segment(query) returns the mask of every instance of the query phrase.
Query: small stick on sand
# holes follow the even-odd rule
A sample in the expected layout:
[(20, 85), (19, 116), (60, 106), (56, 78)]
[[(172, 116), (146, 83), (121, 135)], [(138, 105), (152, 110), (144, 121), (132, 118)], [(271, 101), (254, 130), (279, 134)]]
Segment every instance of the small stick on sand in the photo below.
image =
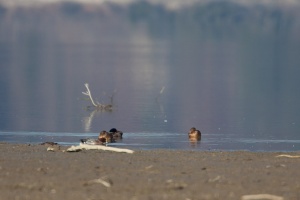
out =
[(102, 184), (104, 186), (109, 188), (110, 186), (111, 188), (111, 184), (109, 182), (102, 180), (104, 179), (98, 178), (100, 179), (95, 179), (91, 180), (86, 183), (87, 185), (96, 184)]
[(300, 158), (300, 154), (299, 156), (297, 155), (292, 155), (282, 154), (275, 157), (282, 157), (295, 158)]
[(267, 194), (256, 194), (254, 195), (243, 195), (241, 198), (241, 200), (260, 200), (264, 199), (269, 200), (283, 200), (284, 198), (279, 196)]
[(128, 153), (132, 153), (135, 151), (128, 149), (124, 149), (120, 148), (110, 147), (99, 145), (91, 145), (85, 144), (81, 144), (77, 146), (72, 146), (66, 150), (68, 151), (66, 152), (77, 152), (83, 150), (83, 149), (88, 150), (104, 150), (118, 152)]

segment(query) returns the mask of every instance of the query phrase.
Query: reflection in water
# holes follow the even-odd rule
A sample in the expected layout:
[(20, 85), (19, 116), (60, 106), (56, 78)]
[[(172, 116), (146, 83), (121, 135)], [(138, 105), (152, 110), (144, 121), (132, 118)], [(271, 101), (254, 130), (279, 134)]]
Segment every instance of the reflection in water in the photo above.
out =
[[(300, 62), (300, 20), (298, 4), (284, 6), (263, 4), (248, 5), (225, 1), (200, 3), (171, 10), (163, 6), (144, 1), (120, 5), (111, 3), (95, 5), (72, 3), (60, 3), (35, 7), (19, 7), (14, 9), (0, 5), (0, 131), (66, 132), (70, 134), (96, 132), (114, 127), (132, 133), (163, 133), (170, 137), (167, 132), (179, 137), (176, 133), (186, 133), (190, 127), (196, 126), (206, 135), (217, 133), (219, 137), (235, 141), (241, 138), (254, 138), (256, 142), (264, 138), (282, 140), (298, 140), (300, 128), (299, 84)], [(81, 87), (88, 81), (93, 88), (93, 96), (103, 98), (103, 91), (119, 91), (114, 96), (115, 109), (111, 112), (86, 111), (86, 102), (81, 101)], [(178, 143), (170, 144), (168, 138), (163, 145), (181, 147)], [(199, 148), (205, 148), (208, 141), (204, 139)], [(148, 141), (144, 136), (141, 140)], [(239, 146), (238, 141), (234, 145)]]
[(198, 140), (194, 138), (191, 138), (189, 139), (191, 147), (194, 148), (200, 148), (197, 146), (200, 146), (201, 141)]
[(157, 105), (159, 108), (159, 114), (155, 117), (161, 118), (159, 119), (164, 119), (164, 122), (167, 123), (167, 116), (164, 109), (163, 103), (161, 103), (161, 96), (162, 96), (165, 89), (165, 86), (163, 86), (160, 91), (155, 100), (156, 100)]
[(96, 113), (100, 111), (97, 110), (93, 110), (95, 111), (91, 111), (89, 116), (85, 117), (83, 117), (83, 118), (82, 122), (83, 120), (84, 130), (85, 132), (89, 132), (91, 131), (91, 127), (92, 121), (95, 116)]

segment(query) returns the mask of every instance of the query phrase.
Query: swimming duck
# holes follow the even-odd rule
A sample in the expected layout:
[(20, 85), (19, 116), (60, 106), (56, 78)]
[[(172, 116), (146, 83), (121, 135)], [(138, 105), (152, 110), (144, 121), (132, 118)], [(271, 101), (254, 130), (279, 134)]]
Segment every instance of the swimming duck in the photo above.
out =
[(104, 143), (98, 139), (86, 138), (88, 139), (82, 139), (79, 141), (83, 144), (94, 145), (102, 145), (106, 143)]
[(116, 139), (122, 139), (123, 132), (121, 131), (119, 131), (115, 128), (111, 128), (113, 129), (110, 129), (109, 133), (111, 133), (113, 138)]
[(113, 134), (109, 132), (103, 131), (101, 131), (99, 135), (99, 138), (98, 139), (103, 142), (106, 143), (110, 143), (115, 142), (114, 137), (113, 139)]
[(190, 140), (201, 140), (201, 132), (194, 127), (192, 127), (189, 132), (188, 135)]
[(97, 139), (88, 138), (86, 139), (80, 139), (81, 143), (85, 144), (94, 145), (102, 145), (113, 142), (112, 134), (109, 133), (105, 131), (101, 131)]

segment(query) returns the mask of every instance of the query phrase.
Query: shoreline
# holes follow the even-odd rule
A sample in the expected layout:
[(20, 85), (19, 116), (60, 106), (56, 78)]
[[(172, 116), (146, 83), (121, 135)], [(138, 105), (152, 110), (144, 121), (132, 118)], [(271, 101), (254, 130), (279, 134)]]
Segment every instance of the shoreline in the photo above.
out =
[(132, 154), (120, 153), (98, 150), (85, 150), (77, 152), (63, 152), (67, 147), (61, 146), (59, 151), (47, 151), (48, 145), (0, 143), (0, 199), (30, 199), (34, 200), (43, 199), (124, 199), (208, 199), (246, 199), (245, 195), (264, 194), (275, 195), (283, 199), (300, 199), (300, 158), (276, 157), (281, 154), (299, 156), (300, 152), (260, 152), (238, 151), (210, 151), (168, 150), (164, 149), (154, 150), (137, 150)]

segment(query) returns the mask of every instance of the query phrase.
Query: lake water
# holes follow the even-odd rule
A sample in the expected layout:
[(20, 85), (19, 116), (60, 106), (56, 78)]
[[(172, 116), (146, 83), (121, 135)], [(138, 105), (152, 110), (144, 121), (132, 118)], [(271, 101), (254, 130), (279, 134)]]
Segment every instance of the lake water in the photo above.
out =
[[(300, 151), (300, 17), (299, 6), (258, 4), (248, 5), (224, 1), (206, 3), (197, 3), (192, 6), (183, 6), (175, 10), (168, 9), (161, 5), (142, 2), (120, 5), (116, 4), (86, 5), (75, 3), (54, 4), (32, 7), (8, 8), (0, 5), (0, 141), (16, 143), (38, 143), (48, 141), (54, 141), (66, 145), (78, 143), (81, 138), (96, 137), (100, 131), (116, 127), (124, 132), (124, 140), (110, 145), (139, 149), (167, 148), (171, 149), (223, 150), (280, 151)], [(109, 104), (113, 98), (113, 111), (101, 111), (86, 108), (92, 104), (82, 92), (86, 91), (84, 83), (88, 83), (94, 99), (103, 104)], [(188, 140), (187, 131), (194, 126), (203, 133), (202, 142), (192, 143)]]

